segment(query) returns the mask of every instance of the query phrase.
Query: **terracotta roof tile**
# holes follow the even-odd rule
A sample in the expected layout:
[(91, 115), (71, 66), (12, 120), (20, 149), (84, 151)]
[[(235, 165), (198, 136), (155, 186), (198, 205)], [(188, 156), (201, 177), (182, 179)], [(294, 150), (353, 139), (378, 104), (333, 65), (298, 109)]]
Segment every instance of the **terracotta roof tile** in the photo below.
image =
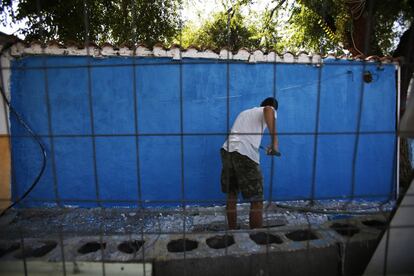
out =
[[(388, 56), (381, 57), (375, 56), (371, 56), (367, 57), (363, 55), (352, 56), (348, 55), (343, 55), (337, 56), (330, 54), (323, 56), (317, 53), (310, 53), (303, 51), (296, 54), (289, 51), (283, 53), (279, 53), (272, 49), (248, 49), (243, 47), (235, 51), (229, 51), (229, 47), (223, 47), (219, 49), (201, 48), (194, 45), (184, 48), (177, 44), (174, 44), (168, 47), (159, 42), (154, 45), (152, 49), (142, 43), (135, 44), (130, 42), (126, 42), (118, 46), (112, 44), (108, 42), (98, 45), (94, 42), (90, 42), (88, 47), (93, 49), (93, 56), (104, 55), (102, 56), (120, 55), (124, 56), (135, 55), (165, 57), (170, 57), (174, 59), (187, 58), (198, 58), (227, 59), (227, 58), (249, 62), (272, 62), (311, 63), (318, 63), (325, 59), (338, 59), (360, 61), (364, 60), (388, 63), (397, 63), (402, 60)], [(67, 41), (62, 44), (57, 41), (50, 41), (45, 44), (38, 41), (32, 41), (30, 42), (17, 40), (13, 47), (17, 48), (12, 53), (16, 56), (27, 54), (49, 54), (58, 55), (62, 54), (67, 55), (85, 55), (85, 43), (73, 41)], [(58, 49), (60, 49), (67, 49), (64, 51)]]

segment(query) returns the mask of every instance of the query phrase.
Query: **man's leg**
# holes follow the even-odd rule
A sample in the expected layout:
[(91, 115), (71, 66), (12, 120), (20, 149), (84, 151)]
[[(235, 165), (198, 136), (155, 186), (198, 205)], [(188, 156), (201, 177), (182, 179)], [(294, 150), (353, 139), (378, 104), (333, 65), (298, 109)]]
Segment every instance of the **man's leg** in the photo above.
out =
[(258, 228), (262, 227), (263, 191), (263, 177), (259, 165), (249, 158), (249, 157), (239, 154), (236, 152), (234, 156), (234, 163), (235, 171), (237, 176), (238, 186), (241, 192), (244, 199), (249, 199), (251, 203), (249, 220), (250, 224), (250, 228)]
[(263, 203), (262, 201), (253, 201), (251, 202), (250, 211), (249, 222), (251, 230), (252, 229), (256, 228), (260, 228), (262, 227), (263, 219), (262, 217)]
[(231, 192), (227, 194), (227, 204), (226, 208), (228, 225), (229, 230), (233, 230), (237, 228), (237, 194), (233, 192)]
[(223, 192), (226, 193), (227, 197), (226, 211), (228, 226), (229, 229), (232, 230), (237, 228), (237, 209), (236, 209), (238, 189), (237, 184), (237, 179), (232, 162), (232, 157), (233, 153), (230, 153), (221, 148), (221, 155), (223, 167), (222, 166), (221, 181), (221, 187)]

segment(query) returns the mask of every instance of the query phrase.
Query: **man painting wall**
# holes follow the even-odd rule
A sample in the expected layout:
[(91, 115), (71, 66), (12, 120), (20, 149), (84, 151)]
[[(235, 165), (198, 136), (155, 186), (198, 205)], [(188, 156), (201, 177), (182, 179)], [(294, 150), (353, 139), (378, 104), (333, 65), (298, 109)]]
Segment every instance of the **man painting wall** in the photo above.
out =
[(275, 98), (269, 97), (264, 100), (260, 106), (245, 110), (238, 115), (231, 129), (231, 133), (221, 149), (222, 166), (221, 181), (222, 192), (227, 193), (227, 203), (226, 210), (229, 230), (237, 229), (237, 197), (239, 192), (242, 194), (243, 198), (250, 201), (250, 208), (249, 223), (251, 229), (262, 227), (263, 193), (263, 176), (259, 167), (260, 159), (259, 149), (264, 130), (268, 127), (271, 138), (271, 143), (265, 152), (269, 155), (273, 155), (280, 156), (277, 136), (276, 131), (276, 122), (278, 103)]

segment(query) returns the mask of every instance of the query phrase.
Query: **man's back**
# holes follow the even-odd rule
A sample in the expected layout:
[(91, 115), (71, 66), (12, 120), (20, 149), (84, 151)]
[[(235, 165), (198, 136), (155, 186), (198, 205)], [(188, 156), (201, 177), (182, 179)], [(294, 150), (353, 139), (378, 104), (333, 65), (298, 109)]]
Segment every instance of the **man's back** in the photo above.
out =
[(227, 141), (223, 145), (224, 149), (230, 152), (236, 151), (243, 155), (247, 156), (258, 164), (260, 156), (259, 153), (259, 148), (264, 130), (265, 130), (266, 126), (263, 114), (264, 107), (253, 107), (255, 108), (248, 109), (240, 113), (237, 117), (232, 127), (231, 132)]

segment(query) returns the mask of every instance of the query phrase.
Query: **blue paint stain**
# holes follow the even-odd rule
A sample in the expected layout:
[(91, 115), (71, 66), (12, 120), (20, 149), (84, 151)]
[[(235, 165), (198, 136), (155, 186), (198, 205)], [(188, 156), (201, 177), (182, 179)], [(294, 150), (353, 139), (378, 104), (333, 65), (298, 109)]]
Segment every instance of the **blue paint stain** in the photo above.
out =
[[(265, 180), (265, 198), (274, 200), (307, 199), (311, 196), (313, 162), (316, 155), (315, 196), (325, 198), (339, 198), (351, 195), (353, 182), (355, 195), (365, 199), (378, 200), (386, 198), (395, 191), (395, 139), (396, 98), (394, 65), (383, 65), (380, 71), (376, 65), (345, 61), (340, 64), (326, 64), (320, 68), (311, 65), (295, 64), (254, 64), (234, 63), (229, 65), (229, 99), (230, 109), (227, 115), (227, 66), (212, 60), (203, 60), (204, 64), (194, 64), (197, 60), (184, 59), (182, 70), (182, 86), (180, 86), (180, 68), (176, 61), (164, 58), (136, 58), (136, 67), (131, 66), (134, 58), (115, 58), (97, 59), (82, 57), (30, 57), (14, 60), (11, 81), (12, 104), (38, 135), (48, 134), (47, 107), (45, 100), (45, 87), (44, 70), (27, 67), (42, 66), (44, 61), (52, 68), (47, 69), (51, 116), (52, 134), (65, 136), (54, 138), (57, 193), (64, 204), (92, 207), (97, 193), (94, 181), (99, 183), (98, 192), (101, 200), (111, 200), (103, 206), (136, 206), (139, 199), (159, 205), (179, 205), (181, 200), (223, 200), (224, 196), (220, 191), (220, 176), (221, 164), (219, 150), (226, 136), (227, 122), (231, 125), (238, 113), (244, 109), (259, 105), (264, 98), (275, 94), (279, 102), (277, 128), (283, 135), (279, 136), (282, 157), (274, 159), (274, 178), (270, 180), (271, 170), (271, 159), (262, 153), (261, 165)], [(35, 143), (30, 138), (12, 137), (13, 191), (14, 199), (27, 189), (40, 167), (41, 155)], [(47, 206), (35, 200), (41, 199), (49, 203), (55, 202), (54, 176), (51, 167), (51, 139), (43, 137), (48, 153), (48, 166), (42, 179), (25, 202), (24, 206)], [(88, 61), (94, 66), (91, 70), (92, 107), (96, 149), (96, 176), (94, 172), (93, 144), (88, 89)], [(27, 134), (12, 116), (11, 135)], [(368, 70), (373, 72), (374, 82), (362, 84), (362, 72)], [(358, 115), (360, 115), (360, 131), (370, 132), (378, 131), (382, 134), (360, 134), (355, 150)], [(316, 116), (319, 85), (320, 89), (320, 104), (319, 123)], [(183, 137), (183, 151), (181, 155), (180, 128), (189, 135)], [(135, 117), (139, 133), (144, 135), (136, 138)], [(313, 153), (315, 139), (317, 139), (317, 152)], [(317, 126), (321, 135), (312, 134)], [(270, 142), (267, 135), (262, 144)], [(362, 114), (358, 113), (361, 102)], [(158, 203), (166, 199), (169, 203)], [(357, 154), (354, 162), (353, 151)], [(183, 103), (181, 111), (180, 95)]]

